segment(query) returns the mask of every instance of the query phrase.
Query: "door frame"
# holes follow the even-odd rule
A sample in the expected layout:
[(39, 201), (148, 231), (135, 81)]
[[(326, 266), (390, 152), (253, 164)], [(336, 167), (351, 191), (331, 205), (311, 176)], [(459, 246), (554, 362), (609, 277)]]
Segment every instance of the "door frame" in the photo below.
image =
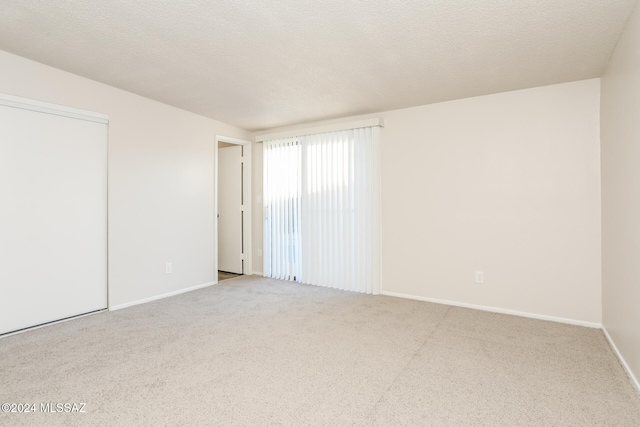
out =
[(215, 247), (214, 268), (214, 282), (217, 283), (218, 267), (218, 194), (219, 177), (218, 174), (219, 142), (234, 144), (243, 146), (243, 212), (244, 212), (242, 224), (243, 224), (243, 275), (249, 275), (253, 274), (252, 256), (252, 168), (252, 158), (253, 142), (251, 141), (220, 135), (215, 135), (214, 164), (214, 241)]

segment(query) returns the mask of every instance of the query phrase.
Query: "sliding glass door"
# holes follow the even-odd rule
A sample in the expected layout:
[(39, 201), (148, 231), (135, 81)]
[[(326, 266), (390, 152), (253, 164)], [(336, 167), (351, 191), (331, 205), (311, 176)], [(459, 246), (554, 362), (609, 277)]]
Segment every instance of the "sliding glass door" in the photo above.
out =
[(379, 168), (377, 128), (369, 127), (342, 131), (265, 141), (265, 276), (344, 290), (368, 293), (379, 293), (379, 237), (380, 233), (379, 210)]

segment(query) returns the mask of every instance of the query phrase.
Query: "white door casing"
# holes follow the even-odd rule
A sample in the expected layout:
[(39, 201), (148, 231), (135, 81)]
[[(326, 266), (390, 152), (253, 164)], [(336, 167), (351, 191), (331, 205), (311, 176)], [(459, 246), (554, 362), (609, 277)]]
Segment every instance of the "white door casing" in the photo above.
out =
[(219, 235), (218, 242), (218, 270), (240, 274), (243, 274), (243, 243), (242, 239), (243, 235), (242, 176), (243, 169), (242, 160), (242, 146), (236, 145), (219, 149), (218, 166), (218, 231)]

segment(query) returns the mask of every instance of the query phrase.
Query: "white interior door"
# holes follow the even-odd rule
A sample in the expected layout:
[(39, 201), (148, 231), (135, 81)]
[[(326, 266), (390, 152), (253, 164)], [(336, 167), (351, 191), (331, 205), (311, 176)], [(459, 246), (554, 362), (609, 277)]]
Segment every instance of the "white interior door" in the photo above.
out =
[(243, 274), (243, 242), (242, 213), (243, 193), (242, 146), (236, 145), (218, 149), (218, 215), (218, 270), (240, 274)]
[(0, 261), (0, 334), (107, 308), (107, 124), (44, 112), (4, 105), (0, 105)]

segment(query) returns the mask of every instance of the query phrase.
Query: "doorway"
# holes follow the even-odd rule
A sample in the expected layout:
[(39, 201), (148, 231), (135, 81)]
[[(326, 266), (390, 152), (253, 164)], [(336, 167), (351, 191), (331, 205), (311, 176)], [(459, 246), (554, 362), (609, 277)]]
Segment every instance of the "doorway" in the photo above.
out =
[(215, 208), (216, 218), (215, 225), (216, 251), (216, 273), (218, 281), (224, 280), (242, 275), (252, 274), (251, 251), (251, 142), (216, 135), (215, 178)]

